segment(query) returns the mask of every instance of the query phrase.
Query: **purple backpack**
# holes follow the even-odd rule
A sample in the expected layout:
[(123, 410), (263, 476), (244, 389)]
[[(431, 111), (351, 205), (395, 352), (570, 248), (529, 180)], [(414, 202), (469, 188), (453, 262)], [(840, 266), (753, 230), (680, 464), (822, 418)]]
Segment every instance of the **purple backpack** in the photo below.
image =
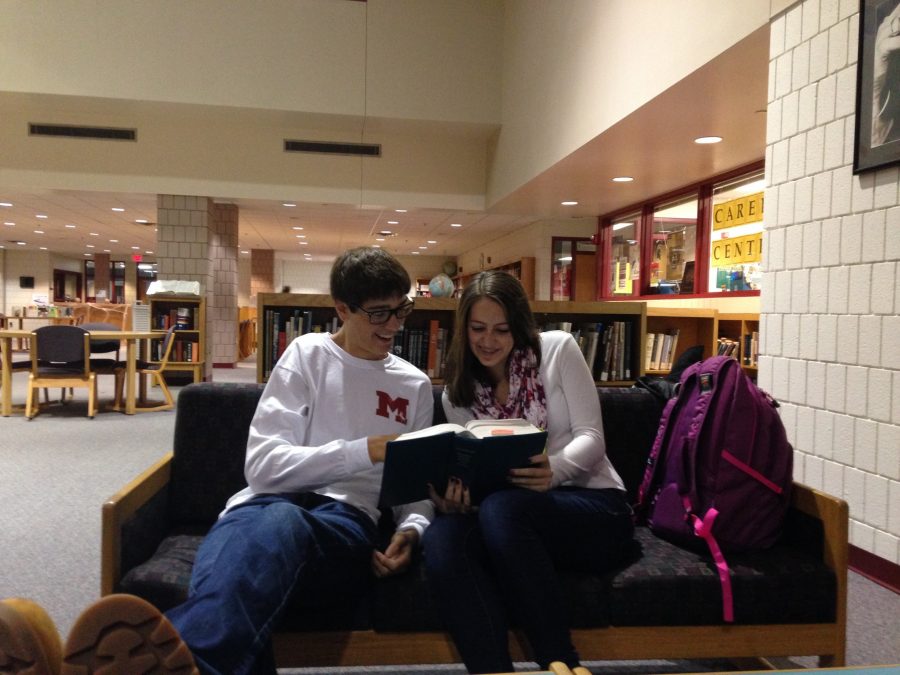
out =
[(723, 590), (723, 613), (726, 623), (734, 620), (729, 570), (722, 551), (747, 551), (767, 548), (777, 541), (789, 502), (792, 479), (793, 454), (774, 400), (754, 384), (733, 357), (717, 356), (691, 365), (682, 373), (677, 394), (666, 403), (638, 496), (638, 517), (645, 520), (654, 534), (679, 545), (693, 548), (702, 539), (706, 544), (716, 564)]

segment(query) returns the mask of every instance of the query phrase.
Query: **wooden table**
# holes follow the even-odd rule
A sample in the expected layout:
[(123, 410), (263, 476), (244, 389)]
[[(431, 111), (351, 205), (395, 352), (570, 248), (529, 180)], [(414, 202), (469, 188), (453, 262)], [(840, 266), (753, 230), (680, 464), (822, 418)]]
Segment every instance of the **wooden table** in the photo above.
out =
[[(158, 332), (149, 331), (115, 330), (93, 330), (89, 332), (91, 338), (126, 341), (126, 391), (125, 414), (135, 414), (137, 393), (136, 366), (139, 353), (139, 342), (161, 336)], [(12, 412), (12, 340), (17, 339), (21, 340), (31, 337), (31, 331), (11, 329), (0, 330), (0, 361), (2, 361), (2, 391), (0, 391), (0, 415), (5, 416), (10, 416)]]

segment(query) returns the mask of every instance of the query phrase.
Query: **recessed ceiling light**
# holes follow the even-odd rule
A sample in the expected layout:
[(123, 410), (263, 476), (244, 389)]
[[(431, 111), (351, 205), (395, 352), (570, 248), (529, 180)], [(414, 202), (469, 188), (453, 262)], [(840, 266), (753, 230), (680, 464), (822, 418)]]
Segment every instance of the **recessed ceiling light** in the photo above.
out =
[(146, 250), (145, 253), (149, 255), (154, 253), (154, 251), (150, 250)]
[(103, 249), (103, 252), (105, 253), (109, 253), (112, 251), (109, 249)]
[(699, 137), (693, 140), (697, 144), (713, 144), (721, 142), (723, 140), (722, 137), (716, 136), (705, 136), (703, 137)]
[(569, 200), (570, 201), (563, 201), (562, 200), (561, 205), (566, 206), (571, 206), (578, 205), (578, 202)]
[(301, 231), (304, 230), (304, 227), (300, 226), (292, 226), (292, 229), (295, 230)]
[(381, 237), (377, 238), (376, 237), (376, 241), (385, 241), (385, 238)]
[(423, 245), (418, 247), (421, 250), (427, 250), (427, 246), (426, 246)]
[(26, 242), (22, 241), (18, 241), (14, 243), (18, 244), (16, 245), (25, 246), (26, 244)]
[(124, 208), (118, 207), (112, 207), (111, 210), (115, 212), (124, 212), (125, 210)]
[(95, 248), (95, 246), (90, 244), (87, 244), (86, 247), (89, 248)]
[(418, 255), (421, 253), (418, 251), (411, 251), (411, 255)]
[(427, 243), (433, 245), (439, 243), (435, 240), (428, 240)]
[(614, 231), (626, 228), (631, 226), (635, 223), (631, 222), (622, 222), (618, 223), (615, 223), (612, 228)]
[(109, 239), (110, 243), (119, 243), (119, 240), (115, 239)]
[(67, 224), (66, 223), (65, 228), (70, 229), (75, 229), (77, 225), (73, 224)]
[(241, 253), (244, 254), (249, 254), (249, 251), (245, 250), (241, 250)]
[(613, 178), (612, 177), (612, 182), (631, 182), (634, 180), (633, 177), (627, 176), (618, 176)]
[(302, 241), (298, 243), (301, 245), (308, 245), (308, 242), (306, 241)]
[(12, 207), (13, 205), (12, 203), (6, 202), (0, 202), (0, 207)]
[(140, 247), (138, 246), (132, 246), (131, 249), (134, 250), (140, 250)]
[(48, 217), (47, 215), (43, 214), (36, 214), (36, 216), (35, 217), (39, 219), (47, 219)]
[(40, 230), (34, 230), (34, 233), (39, 234), (44, 234), (44, 231)]
[(392, 220), (388, 220), (390, 221), (387, 221), (387, 224), (395, 225), (399, 224), (399, 221)]
[(382, 247), (378, 244), (375, 244), (371, 246), (374, 248), (380, 248)]
[(395, 212), (400, 213), (406, 213), (407, 211), (407, 209), (395, 209)]
[(282, 204), (285, 207), (296, 207), (296, 203), (291, 203), (287, 202)]
[(99, 236), (99, 233), (93, 232), (89, 232), (90, 236)]
[(149, 223), (149, 220), (145, 219), (136, 219), (135, 222), (139, 224), (145, 224)]
[(3, 223), (5, 224), (3, 225), (10, 226), (15, 226), (15, 223), (11, 221), (7, 221)]
[(451, 223), (451, 227), (453, 227), (457, 228), (462, 227), (462, 225), (458, 223)]

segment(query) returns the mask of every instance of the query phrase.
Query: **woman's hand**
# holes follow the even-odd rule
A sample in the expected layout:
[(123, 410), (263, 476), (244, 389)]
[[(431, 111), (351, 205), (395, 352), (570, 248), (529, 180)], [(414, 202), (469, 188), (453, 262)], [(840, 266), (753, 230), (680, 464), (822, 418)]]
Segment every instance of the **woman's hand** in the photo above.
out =
[(511, 469), (509, 473), (509, 482), (513, 485), (541, 492), (547, 491), (551, 488), (552, 480), (552, 472), (549, 462), (549, 456), (545, 453), (530, 457), (531, 467), (515, 469)]
[(477, 507), (471, 505), (471, 499), (469, 489), (463, 486), (462, 481), (455, 477), (451, 476), (443, 497), (439, 496), (431, 484), (428, 485), (430, 499), (434, 502), (436, 509), (443, 514), (457, 513), (467, 514), (476, 511)]
[(372, 568), (376, 577), (388, 577), (403, 572), (410, 564), (413, 552), (418, 543), (419, 537), (418, 532), (414, 529), (397, 530), (393, 535), (390, 543), (384, 553), (377, 550), (373, 551)]

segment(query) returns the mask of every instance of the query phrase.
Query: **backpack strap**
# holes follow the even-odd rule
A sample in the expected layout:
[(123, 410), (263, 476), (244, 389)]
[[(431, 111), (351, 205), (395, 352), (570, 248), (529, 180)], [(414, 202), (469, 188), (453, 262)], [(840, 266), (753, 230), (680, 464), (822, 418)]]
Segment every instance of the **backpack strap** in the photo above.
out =
[(669, 420), (679, 400), (677, 396), (668, 400), (662, 412), (654, 442), (647, 460), (647, 465), (638, 492), (637, 503), (634, 507), (635, 522), (639, 524), (646, 522), (650, 501), (663, 472), (661, 470), (665, 461), (663, 449), (666, 443), (669, 430)]
[[(692, 522), (695, 534), (706, 542), (716, 566), (722, 590), (723, 614), (724, 621), (728, 623), (734, 623), (734, 610), (733, 595), (728, 564), (712, 532), (714, 522), (719, 512), (712, 506), (706, 513), (702, 519), (695, 514), (691, 513)], [(690, 513), (690, 503), (685, 496), (685, 509)]]
[(722, 458), (737, 468), (756, 480), (764, 486), (777, 494), (782, 494), (783, 490), (780, 486), (776, 484), (752, 467), (743, 462), (733, 455), (727, 450), (722, 450)]

